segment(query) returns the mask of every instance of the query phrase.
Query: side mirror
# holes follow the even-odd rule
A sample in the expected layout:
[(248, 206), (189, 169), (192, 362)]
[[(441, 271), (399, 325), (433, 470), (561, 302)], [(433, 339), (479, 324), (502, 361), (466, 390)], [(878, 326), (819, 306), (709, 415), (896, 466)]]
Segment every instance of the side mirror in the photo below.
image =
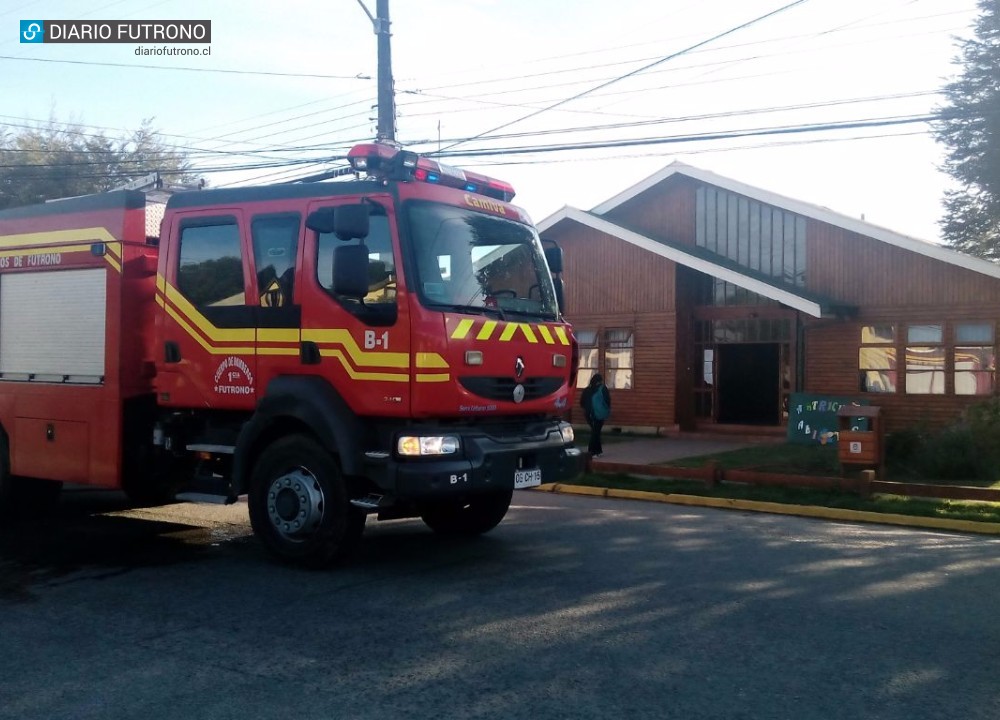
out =
[(544, 248), (544, 254), (551, 273), (559, 273), (563, 272), (563, 253), (561, 247), (555, 245), (551, 245)]
[(312, 212), (307, 216), (306, 223), (306, 227), (319, 233), (325, 234), (334, 232), (335, 224), (335, 210), (331, 207), (323, 207)]
[(339, 246), (334, 249), (333, 290), (335, 294), (360, 299), (365, 297), (368, 293), (369, 285), (368, 280), (369, 250), (365, 244)]
[(320, 233), (335, 233), (340, 240), (363, 239), (369, 235), (369, 221), (370, 205), (365, 203), (321, 208), (310, 213), (306, 221), (306, 227)]
[(343, 241), (354, 239), (363, 239), (368, 236), (370, 227), (369, 219), (371, 206), (362, 202), (361, 204), (345, 205), (336, 208), (334, 220), (334, 231), (338, 238)]

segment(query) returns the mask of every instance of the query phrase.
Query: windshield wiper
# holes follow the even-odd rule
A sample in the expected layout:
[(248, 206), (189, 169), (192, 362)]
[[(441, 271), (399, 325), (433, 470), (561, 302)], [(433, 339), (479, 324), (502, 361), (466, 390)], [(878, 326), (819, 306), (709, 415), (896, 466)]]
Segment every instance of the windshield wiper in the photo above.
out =
[(506, 322), (506, 315), (503, 309), (495, 307), (464, 305), (452, 303), (436, 303), (430, 303), (431, 306), (457, 312), (466, 312), (487, 315), (493, 315)]

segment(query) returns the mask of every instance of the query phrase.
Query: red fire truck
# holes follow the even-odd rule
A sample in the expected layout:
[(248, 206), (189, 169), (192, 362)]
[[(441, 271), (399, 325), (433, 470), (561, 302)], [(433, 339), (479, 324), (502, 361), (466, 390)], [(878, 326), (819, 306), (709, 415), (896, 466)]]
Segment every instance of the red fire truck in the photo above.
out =
[(449, 167), (387, 145), (366, 144), (349, 152), (354, 180), (175, 193), (158, 212), (141, 191), (119, 191), (0, 211), (0, 504), (10, 509), (52, 494), (65, 482), (120, 489), (141, 503), (177, 498), (233, 502), (246, 494), (253, 530), (271, 553), (284, 560), (321, 565), (344, 556), (360, 536), (369, 513), (383, 519), (420, 516), (433, 531), (455, 535), (476, 535), (494, 528), (507, 513), (513, 490), (576, 477), (583, 459), (564, 416), (573, 392), (577, 350), (570, 326), (562, 320), (561, 250), (543, 245), (507, 183)]

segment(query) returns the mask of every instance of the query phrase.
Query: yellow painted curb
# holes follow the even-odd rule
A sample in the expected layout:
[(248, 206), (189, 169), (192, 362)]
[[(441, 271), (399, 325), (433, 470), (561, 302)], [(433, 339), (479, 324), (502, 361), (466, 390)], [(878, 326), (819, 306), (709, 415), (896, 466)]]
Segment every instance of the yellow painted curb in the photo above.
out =
[(894, 514), (768, 502), (652, 492), (560, 484), (556, 483), (540, 486), (534, 489), (548, 492), (657, 502), (691, 506), (697, 506), (749, 511), (847, 521), (885, 524), (983, 534), (1000, 535), (1000, 523), (922, 517)]

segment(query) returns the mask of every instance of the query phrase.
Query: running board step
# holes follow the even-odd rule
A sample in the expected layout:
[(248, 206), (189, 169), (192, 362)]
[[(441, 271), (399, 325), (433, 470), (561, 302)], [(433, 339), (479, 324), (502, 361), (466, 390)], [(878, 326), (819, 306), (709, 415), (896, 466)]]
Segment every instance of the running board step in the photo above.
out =
[(175, 497), (178, 502), (183, 502), (218, 504), (228, 504), (228, 497), (223, 495), (195, 492), (178, 493)]
[(363, 498), (359, 498), (350, 500), (351, 505), (365, 510), (374, 511), (379, 509), (382, 500), (384, 496), (372, 493)]
[(205, 452), (213, 454), (225, 454), (232, 455), (235, 451), (235, 446), (231, 445), (213, 444), (187, 444), (186, 449), (191, 452)]

